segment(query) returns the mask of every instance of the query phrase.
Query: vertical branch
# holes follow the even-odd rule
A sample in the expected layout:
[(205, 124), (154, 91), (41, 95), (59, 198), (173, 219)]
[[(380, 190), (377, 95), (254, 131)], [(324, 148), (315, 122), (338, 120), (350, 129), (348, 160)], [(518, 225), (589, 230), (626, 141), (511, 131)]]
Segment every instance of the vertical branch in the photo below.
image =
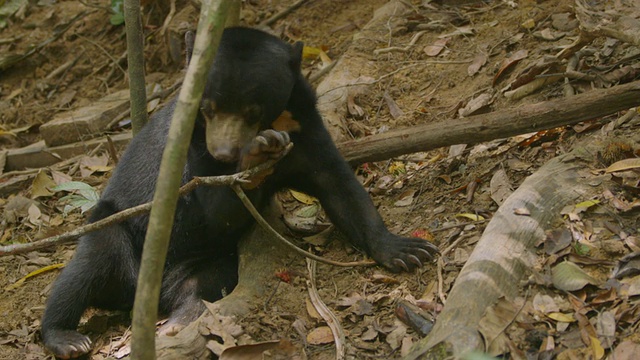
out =
[(144, 61), (144, 44), (140, 10), (140, 0), (124, 0), (124, 13), (127, 43), (127, 54), (130, 95), (132, 129), (134, 135), (138, 133), (147, 122), (147, 116)]
[(214, 58), (221, 37), (230, 3), (230, 0), (209, 0), (203, 2), (194, 47), (193, 58), (188, 68), (184, 83), (178, 98), (164, 151), (144, 245), (134, 304), (132, 328), (132, 359), (155, 359), (155, 330), (162, 277), (178, 196), (178, 190), (186, 161), (186, 157), (201, 97), (204, 90), (207, 73)]
[(225, 27), (229, 27), (236, 26), (240, 25), (240, 19), (241, 5), (242, 1), (240, 0), (230, 0), (231, 4), (228, 12), (227, 19), (225, 25)]

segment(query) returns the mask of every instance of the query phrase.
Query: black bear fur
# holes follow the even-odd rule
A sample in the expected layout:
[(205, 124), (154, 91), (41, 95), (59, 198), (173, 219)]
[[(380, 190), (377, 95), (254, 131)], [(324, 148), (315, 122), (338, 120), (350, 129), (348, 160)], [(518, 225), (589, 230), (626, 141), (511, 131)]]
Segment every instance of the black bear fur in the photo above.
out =
[[(334, 224), (357, 246), (379, 263), (393, 271), (411, 270), (432, 259), (438, 249), (422, 239), (400, 237), (389, 232), (368, 195), (338, 151), (324, 125), (316, 106), (315, 94), (300, 72), (301, 48), (299, 44), (293, 46), (261, 31), (243, 28), (232, 28), (224, 31), (219, 50), (207, 81), (202, 110), (196, 121), (182, 178), (183, 184), (195, 176), (215, 176), (236, 173), (244, 155), (281, 149), (290, 141), (295, 145), (290, 153), (277, 163), (273, 173), (247, 195), (259, 210), (266, 205), (275, 192), (285, 188), (292, 188), (317, 197)], [(237, 281), (237, 240), (254, 225), (254, 220), (229, 187), (201, 187), (179, 199), (165, 267), (160, 300), (160, 311), (178, 324), (193, 321), (204, 309), (201, 299), (215, 301), (234, 288)], [(62, 358), (78, 357), (90, 351), (91, 341), (77, 331), (77, 324), (88, 306), (112, 309), (132, 309), (142, 249), (148, 222), (146, 215), (133, 218), (81, 237), (74, 257), (58, 277), (49, 296), (42, 322), (42, 335), (45, 346), (55, 355)], [(126, 149), (89, 220), (93, 222), (152, 199), (170, 122), (175, 106), (175, 100), (157, 112)], [(245, 121), (253, 133), (231, 144), (222, 144), (222, 156), (213, 157), (217, 142), (208, 138), (216, 129), (208, 120), (220, 113), (237, 115), (234, 121)], [(299, 125), (287, 134), (268, 129), (284, 110)]]

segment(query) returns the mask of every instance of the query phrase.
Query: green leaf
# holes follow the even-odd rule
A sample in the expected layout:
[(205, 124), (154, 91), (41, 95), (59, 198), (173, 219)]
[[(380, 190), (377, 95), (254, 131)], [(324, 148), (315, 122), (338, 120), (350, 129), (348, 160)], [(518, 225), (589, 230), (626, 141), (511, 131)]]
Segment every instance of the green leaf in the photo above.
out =
[(576, 208), (588, 208), (592, 206), (596, 205), (600, 203), (600, 201), (596, 199), (597, 200), (590, 200), (584, 201), (575, 205)]
[(82, 196), (88, 200), (96, 202), (99, 200), (99, 193), (94, 189), (91, 189), (87, 190), (80, 190), (79, 189), (78, 194)]
[(77, 181), (66, 182), (53, 188), (54, 191), (65, 191), (71, 193), (59, 199), (60, 203), (65, 203), (63, 211), (64, 215), (65, 215), (74, 210), (80, 208), (82, 214), (96, 205), (99, 199), (99, 193), (95, 188), (85, 183)]
[(77, 181), (72, 181), (64, 183), (63, 183), (52, 188), (50, 189), (57, 192), (60, 191), (64, 191), (71, 192), (77, 190), (95, 190), (93, 187), (83, 182)]
[(70, 212), (76, 209), (80, 208), (82, 214), (83, 213), (89, 210), (94, 207), (97, 203), (97, 201), (91, 200), (85, 198), (75, 194), (71, 194), (60, 199), (61, 202), (65, 202), (66, 204), (64, 207), (63, 212), (65, 216)]
[(111, 5), (110, 7), (113, 13), (111, 17), (110, 18), (110, 23), (115, 26), (120, 25), (124, 23), (124, 18), (123, 1), (125, 0), (111, 0)]
[(22, 7), (27, 5), (28, 1), (26, 0), (9, 0), (0, 4), (0, 18), (7, 18), (11, 16), (15, 13)]
[(296, 211), (295, 210), (295, 215), (299, 217), (305, 218), (309, 218), (314, 217), (318, 213), (319, 207), (317, 204), (312, 204), (314, 205), (309, 205), (301, 208)]
[(552, 281), (554, 286), (558, 289), (568, 291), (574, 291), (582, 289), (585, 286), (589, 284), (595, 285), (599, 285), (599, 281), (588, 274), (580, 267), (573, 263), (565, 261), (555, 266), (552, 270)]
[(578, 255), (586, 256), (590, 251), (590, 250), (589, 246), (580, 243), (576, 243), (574, 246), (574, 248), (575, 250)]
[(120, 25), (124, 23), (124, 15), (122, 14), (113, 14), (110, 18), (110, 23), (115, 26), (116, 26)]

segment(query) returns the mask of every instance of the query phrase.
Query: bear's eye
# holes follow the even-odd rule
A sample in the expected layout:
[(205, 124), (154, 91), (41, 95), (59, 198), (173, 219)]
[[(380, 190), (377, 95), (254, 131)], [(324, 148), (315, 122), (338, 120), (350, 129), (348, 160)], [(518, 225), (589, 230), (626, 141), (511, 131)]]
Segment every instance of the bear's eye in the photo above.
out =
[(245, 119), (249, 124), (253, 124), (259, 121), (260, 121), (262, 115), (262, 111), (259, 105), (252, 105), (247, 107), (243, 110), (243, 115)]
[(214, 114), (216, 110), (216, 105), (215, 101), (207, 99), (202, 99), (200, 107), (200, 109), (203, 114), (210, 115)]

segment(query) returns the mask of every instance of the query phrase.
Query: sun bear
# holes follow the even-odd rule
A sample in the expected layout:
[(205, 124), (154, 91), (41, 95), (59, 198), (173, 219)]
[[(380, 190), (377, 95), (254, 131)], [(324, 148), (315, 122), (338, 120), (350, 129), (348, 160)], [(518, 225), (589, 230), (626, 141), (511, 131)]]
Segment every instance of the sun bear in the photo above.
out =
[[(368, 195), (338, 151), (324, 125), (316, 106), (315, 93), (300, 72), (302, 47), (300, 43), (292, 45), (259, 30), (237, 27), (224, 30), (216, 57), (207, 77), (207, 83), (191, 140), (182, 178), (183, 184), (196, 176), (212, 176), (232, 174), (280, 154), (290, 141), (294, 144), (292, 150), (276, 164), (273, 172), (247, 194), (257, 209), (263, 208), (278, 190), (290, 188), (305, 192), (318, 198), (332, 221), (354, 245), (364, 251), (380, 264), (393, 271), (409, 271), (434, 258), (438, 248), (421, 239), (400, 237), (389, 232)], [(237, 282), (237, 241), (251, 229), (255, 221), (229, 187), (200, 187), (178, 201), (163, 278), (159, 312), (169, 315), (169, 322), (186, 324), (198, 317), (205, 308), (201, 300), (215, 301), (233, 289)], [(41, 332), (45, 346), (58, 358), (73, 358), (88, 353), (91, 348), (90, 338), (76, 331), (79, 321), (87, 307), (128, 310), (132, 308), (148, 216), (145, 214), (82, 236), (75, 254), (56, 281), (49, 296), (43, 318)], [(151, 201), (176, 99), (153, 115), (149, 123), (133, 139), (121, 158), (88, 222), (94, 222), (125, 209)], [(294, 125), (283, 131), (273, 124), (285, 113)]]

